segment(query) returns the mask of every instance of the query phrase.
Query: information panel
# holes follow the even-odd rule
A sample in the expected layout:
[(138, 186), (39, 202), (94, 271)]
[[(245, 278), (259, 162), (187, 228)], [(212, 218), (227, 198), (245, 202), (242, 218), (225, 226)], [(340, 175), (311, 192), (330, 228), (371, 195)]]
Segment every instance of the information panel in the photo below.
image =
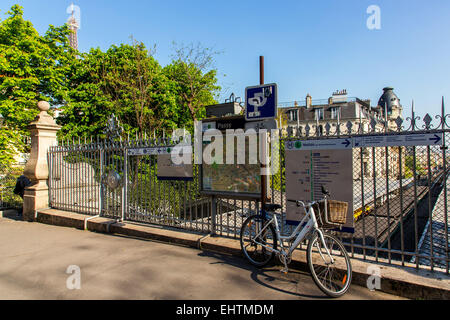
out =
[[(175, 164), (173, 163), (171, 154), (161, 154), (157, 156), (157, 176), (158, 180), (189, 180), (187, 181), (193, 180), (193, 168), (192, 164)], [(189, 153), (190, 157), (192, 158), (192, 153)]]
[[(344, 201), (348, 203), (347, 223), (344, 226), (346, 231), (352, 232), (354, 227), (353, 212), (353, 184), (352, 149), (338, 149), (312, 150), (290, 149), (286, 147), (286, 199), (306, 201), (316, 201), (324, 198), (320, 188), (323, 186), (330, 192), (332, 200)], [(303, 218), (304, 214), (303, 208), (299, 208), (293, 203), (287, 201), (287, 224), (296, 224)]]
[[(237, 143), (234, 147), (234, 164), (226, 164), (226, 152), (230, 152), (226, 149), (226, 145), (224, 140), (224, 156), (221, 163), (202, 164), (202, 191), (208, 194), (227, 195), (227, 194), (231, 195), (254, 198), (260, 198), (261, 189), (260, 166), (259, 161), (255, 164), (250, 164), (249, 157), (249, 145), (247, 140), (245, 144), (245, 163), (241, 164), (237, 164), (237, 160), (238, 158), (236, 154), (238, 146)], [(203, 151), (207, 146), (209, 142), (204, 142)]]
[[(237, 115), (225, 117), (205, 119), (202, 123), (202, 148), (201, 183), (201, 193), (207, 195), (229, 196), (234, 198), (251, 199), (260, 199), (261, 195), (261, 169), (258, 157), (258, 149), (257, 136), (247, 135), (244, 131), (246, 122), (244, 115)], [(217, 136), (218, 132), (222, 133)]]

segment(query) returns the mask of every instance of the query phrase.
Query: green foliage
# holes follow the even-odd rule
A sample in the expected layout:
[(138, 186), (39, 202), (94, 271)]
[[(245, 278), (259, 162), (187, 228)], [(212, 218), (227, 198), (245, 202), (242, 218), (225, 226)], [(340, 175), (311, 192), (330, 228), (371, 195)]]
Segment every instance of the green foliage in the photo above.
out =
[[(8, 13), (7, 19), (0, 22), (0, 113), (5, 119), (5, 125), (11, 132), (2, 132), (0, 139), (7, 141), (11, 134), (28, 135), (26, 127), (38, 113), (36, 106), (38, 101), (45, 100), (62, 111), (57, 121), (63, 128), (58, 134), (68, 139), (98, 136), (103, 137), (103, 131), (112, 112), (118, 117), (127, 134), (143, 136), (144, 132), (161, 134), (163, 130), (186, 127), (191, 128), (194, 120), (204, 117), (206, 105), (216, 103), (215, 97), (220, 88), (217, 84), (217, 71), (211, 66), (213, 51), (199, 47), (181, 47), (176, 50), (176, 55), (171, 64), (163, 68), (144, 45), (133, 40), (131, 44), (113, 45), (105, 52), (97, 48), (83, 54), (76, 52), (70, 47), (68, 37), (70, 31), (67, 26), (57, 27), (50, 25), (48, 31), (41, 37), (30, 22), (23, 19), (23, 9), (18, 5), (14, 5)], [(24, 150), (23, 139), (9, 140), (19, 152)], [(2, 148), (6, 148), (7, 142), (1, 142)]]
[(50, 26), (44, 37), (39, 34), (30, 22), (23, 19), (23, 8), (15, 4), (8, 13), (8, 17), (0, 22), (0, 113), (4, 118), (4, 123), (0, 133), (0, 160), (2, 164), (7, 165), (12, 164), (14, 153), (26, 151), (23, 137), (29, 135), (26, 127), (38, 113), (36, 106), (37, 102), (41, 100), (49, 101), (53, 106), (61, 103), (67, 87), (67, 76), (69, 62), (74, 59), (74, 52), (69, 46), (67, 36), (69, 32), (67, 26), (59, 27)]
[(127, 45), (113, 46), (104, 53), (99, 49), (92, 49), (89, 53), (81, 55), (81, 58), (72, 65), (71, 88), (68, 94), (68, 103), (63, 108), (62, 116), (57, 120), (63, 127), (62, 133), (67, 137), (92, 136), (101, 136), (109, 118), (112, 112), (118, 117), (126, 132), (133, 135), (137, 133), (141, 136), (146, 131), (176, 126), (175, 103), (174, 97), (170, 95), (168, 81), (162, 73), (162, 68), (146, 49), (143, 44), (134, 43), (133, 45)]
[(216, 99), (218, 91), (221, 89), (217, 84), (217, 70), (212, 67), (213, 59), (213, 55), (219, 54), (210, 49), (199, 46), (189, 45), (191, 46), (183, 46), (175, 47), (175, 52), (172, 63), (164, 68), (164, 72), (173, 83), (172, 89), (179, 107), (179, 115), (184, 122), (190, 127), (194, 120), (202, 119), (205, 115), (205, 106), (217, 103)]
[(284, 192), (285, 192), (286, 187), (285, 180), (285, 151), (284, 153), (285, 147), (285, 140), (281, 139), (279, 141), (279, 146), (278, 150), (273, 150), (273, 151), (278, 153), (278, 164), (271, 164), (271, 166), (279, 165), (278, 166), (279, 170), (272, 175), (270, 177), (270, 187), (277, 191)]
[(21, 166), (9, 167), (2, 162), (3, 158), (0, 158), (0, 208), (15, 208), (17, 209), (22, 207), (23, 201), (21, 197), (13, 193), (16, 184), (17, 178), (21, 176), (24, 168)]
[(155, 129), (159, 131), (164, 128), (172, 128), (178, 125), (175, 99), (170, 90), (170, 82), (162, 72), (162, 68), (142, 43), (133, 42), (133, 45), (127, 45), (113, 46), (106, 52), (107, 56), (107, 70), (103, 75), (102, 89), (110, 98), (121, 122), (141, 135), (146, 131), (150, 131)]
[(18, 133), (6, 127), (0, 127), (0, 172), (1, 174), (4, 170), (8, 170), (15, 162), (14, 157), (19, 150), (17, 150), (17, 146), (21, 146), (20, 135), (16, 134)]
[(106, 94), (102, 93), (100, 74), (102, 70), (102, 62), (105, 54), (99, 49), (92, 49), (88, 54), (81, 54), (79, 59), (74, 60), (70, 65), (69, 80), (69, 84), (65, 99), (67, 103), (60, 108), (62, 112), (57, 119), (57, 124), (64, 126), (59, 133), (67, 138), (97, 136), (101, 134), (109, 116), (113, 110), (113, 105)]
[(49, 26), (48, 30), (44, 36), (40, 36), (31, 23), (23, 19), (23, 12), (20, 6), (14, 5), (8, 13), (10, 17), (0, 22), (0, 113), (5, 117), (5, 123), (9, 126), (23, 131), (30, 121), (34, 118), (38, 111), (35, 106), (39, 100), (46, 100), (55, 105), (61, 103), (67, 86), (66, 77), (68, 69), (68, 64), (74, 57), (74, 52), (69, 46), (67, 36), (69, 32), (67, 26), (59, 27)]
[(221, 88), (216, 85), (217, 80), (216, 78), (217, 70), (211, 70), (204, 74), (193, 64), (188, 65), (182, 61), (174, 61), (173, 63), (165, 67), (164, 71), (168, 78), (174, 82), (172, 89), (177, 99), (177, 104), (182, 107), (180, 117), (186, 122), (203, 118), (205, 115), (205, 106), (217, 103), (213, 93)]
[(405, 159), (405, 170), (404, 174), (405, 178), (412, 178), (414, 174), (414, 170), (416, 173), (416, 175), (418, 175), (425, 176), (427, 173), (425, 169), (418, 163), (416, 162), (415, 170), (414, 169), (414, 157), (412, 156), (406, 156)]
[[(89, 53), (83, 54), (71, 65), (70, 88), (67, 95), (68, 103), (64, 106), (62, 116), (57, 120), (63, 127), (62, 134), (69, 138), (83, 136), (102, 136), (103, 129), (112, 113), (116, 115), (125, 129), (125, 133), (142, 137), (145, 132), (150, 133), (155, 130), (157, 134), (161, 134), (163, 130), (170, 130), (175, 128), (192, 127), (194, 119), (204, 117), (204, 106), (215, 103), (214, 92), (218, 89), (215, 69), (204, 74), (196, 65), (192, 64), (187, 69), (183, 61), (175, 61), (163, 69), (152, 54), (152, 50), (148, 50), (143, 44), (133, 40), (132, 44), (113, 45), (105, 53), (98, 49), (91, 49)], [(188, 79), (192, 79), (192, 84), (188, 89)]]

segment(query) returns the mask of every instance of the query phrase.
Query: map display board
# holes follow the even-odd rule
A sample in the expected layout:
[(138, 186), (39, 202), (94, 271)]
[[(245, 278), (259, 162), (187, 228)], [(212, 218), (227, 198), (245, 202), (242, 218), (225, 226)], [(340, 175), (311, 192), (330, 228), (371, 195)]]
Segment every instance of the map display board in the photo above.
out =
[[(317, 148), (317, 145), (306, 144), (286, 145), (286, 198), (292, 200), (300, 200), (306, 202), (319, 200), (323, 198), (321, 187), (323, 186), (330, 192), (332, 200), (344, 201), (348, 203), (347, 223), (344, 226), (347, 231), (352, 232), (354, 227), (353, 212), (353, 185), (352, 148), (342, 148), (339, 140), (338, 148), (334, 150), (333, 146), (328, 146), (323, 149)], [(287, 202), (287, 215), (286, 219), (288, 224), (298, 224), (304, 216), (304, 211), (302, 207), (297, 207), (295, 203)], [(307, 145), (311, 145), (310, 149)]]
[[(261, 194), (261, 184), (260, 171), (261, 169), (259, 161), (255, 164), (250, 164), (249, 157), (248, 139), (246, 139), (245, 158), (245, 164), (237, 164), (237, 157), (236, 155), (238, 146), (235, 142), (234, 149), (234, 164), (226, 164), (226, 143), (224, 138), (224, 144), (223, 148), (224, 154), (222, 163), (202, 164), (202, 192), (206, 194), (227, 195), (239, 196), (253, 198), (260, 198)], [(204, 151), (209, 142), (203, 142), (203, 149)]]

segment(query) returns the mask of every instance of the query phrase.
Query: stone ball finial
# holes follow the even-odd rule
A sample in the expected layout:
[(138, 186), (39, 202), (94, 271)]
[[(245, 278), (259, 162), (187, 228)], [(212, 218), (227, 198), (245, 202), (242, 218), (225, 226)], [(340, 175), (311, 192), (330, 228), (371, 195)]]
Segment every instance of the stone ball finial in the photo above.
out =
[(38, 101), (37, 107), (38, 107), (40, 111), (48, 111), (50, 108), (50, 104), (46, 101), (40, 101), (39, 103)]

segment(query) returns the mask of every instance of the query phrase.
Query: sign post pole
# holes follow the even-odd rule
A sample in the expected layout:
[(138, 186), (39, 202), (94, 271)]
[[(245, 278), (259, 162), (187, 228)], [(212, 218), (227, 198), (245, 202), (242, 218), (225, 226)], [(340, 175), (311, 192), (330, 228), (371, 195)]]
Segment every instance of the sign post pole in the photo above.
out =
[[(262, 206), (261, 209), (264, 210), (267, 199), (267, 174), (266, 170), (267, 166), (266, 162), (267, 156), (266, 158), (267, 147), (266, 149), (267, 139), (267, 132), (263, 131), (262, 136), (260, 133), (259, 136), (261, 140), (260, 146), (261, 150), (260, 154), (261, 156), (260, 162), (261, 160), (261, 202)], [(264, 85), (264, 56), (260, 56), (260, 85)]]

